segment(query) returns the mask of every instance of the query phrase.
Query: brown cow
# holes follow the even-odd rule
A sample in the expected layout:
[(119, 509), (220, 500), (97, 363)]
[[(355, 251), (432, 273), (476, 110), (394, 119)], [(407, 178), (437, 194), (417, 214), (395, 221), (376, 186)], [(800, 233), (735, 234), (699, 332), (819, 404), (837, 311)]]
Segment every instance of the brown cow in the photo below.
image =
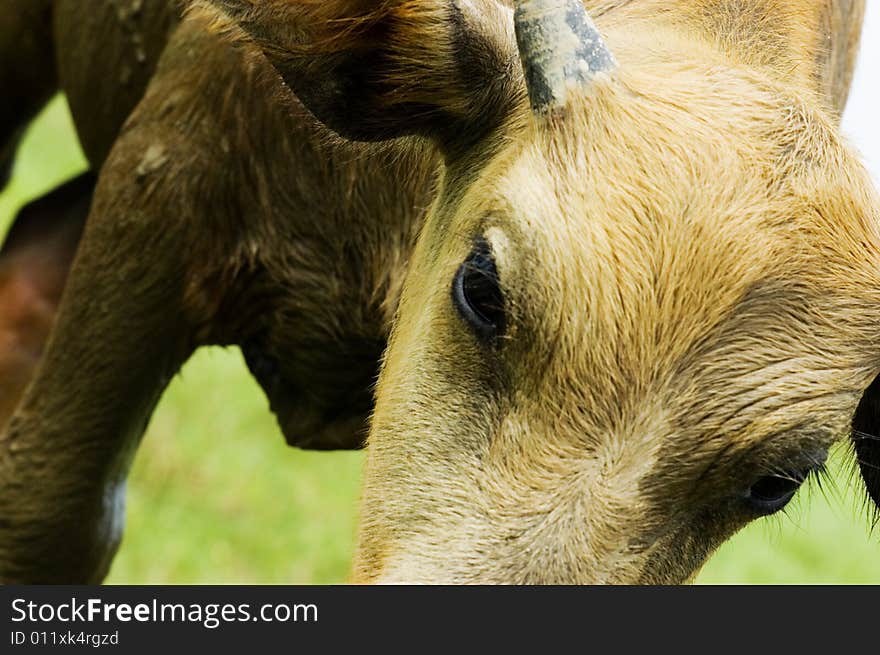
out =
[(4, 428), (35, 369), (51, 330), (66, 279), (88, 212), (94, 181), (92, 174), (84, 174), (25, 207), (18, 215), (0, 250), (0, 432)]
[[(356, 580), (400, 582), (677, 582), (691, 577), (714, 547), (750, 520), (781, 510), (807, 476), (820, 469), (829, 445), (847, 436), (860, 399), (854, 442), (871, 497), (880, 497), (875, 419), (873, 380), (880, 371), (878, 200), (866, 174), (837, 131), (856, 52), (862, 2), (588, 1), (589, 16), (575, 0), (482, 0), (202, 0), (181, 23), (139, 0), (114, 0), (85, 15), (76, 0), (56, 0), (53, 7), (60, 86), (67, 91), (85, 150), (101, 177), (45, 358), (0, 443), (0, 571), (6, 581), (95, 581), (105, 574), (120, 535), (124, 479), (143, 427), (170, 376), (199, 344), (240, 344), (290, 443), (313, 448), (358, 446), (372, 409)], [(374, 398), (371, 385), (390, 334)]]

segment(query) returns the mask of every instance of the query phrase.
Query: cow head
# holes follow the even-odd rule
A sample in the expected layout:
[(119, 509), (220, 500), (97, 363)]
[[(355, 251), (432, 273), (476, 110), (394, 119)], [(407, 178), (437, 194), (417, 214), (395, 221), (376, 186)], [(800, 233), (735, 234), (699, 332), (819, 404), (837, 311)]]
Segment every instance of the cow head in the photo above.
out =
[[(214, 0), (200, 5), (218, 31), (256, 42), (315, 117), (348, 139), (373, 141), (417, 134), (433, 141), (445, 156), (445, 174), (413, 255), (377, 391), (365, 473), (357, 580), (400, 582), (677, 582), (691, 578), (715, 547), (751, 520), (780, 511), (805, 480), (821, 470), (830, 445), (847, 436), (859, 401), (880, 370), (880, 243), (878, 201), (863, 168), (838, 134), (834, 110), (842, 103), (840, 57), (821, 50), (829, 3), (646, 3), (614, 9), (596, 2), (600, 30), (577, 0), (478, 2)], [(873, 420), (869, 395), (862, 403), (855, 442), (870, 493), (877, 500), (879, 456), (869, 436)]]

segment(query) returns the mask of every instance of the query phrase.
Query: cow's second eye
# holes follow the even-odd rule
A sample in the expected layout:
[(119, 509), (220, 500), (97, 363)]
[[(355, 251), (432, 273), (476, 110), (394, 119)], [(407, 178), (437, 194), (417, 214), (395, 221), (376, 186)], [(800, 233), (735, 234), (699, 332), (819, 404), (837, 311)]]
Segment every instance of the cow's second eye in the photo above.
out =
[(759, 514), (766, 515), (772, 514), (781, 510), (787, 505), (812, 471), (808, 469), (801, 471), (797, 471), (784, 475), (774, 475), (766, 476), (758, 480), (750, 487), (747, 497), (749, 503)]
[(780, 511), (786, 506), (806, 480), (811, 476), (821, 477), (825, 470), (825, 461), (828, 451), (822, 450), (804, 455), (807, 460), (806, 465), (790, 467), (789, 471), (785, 473), (768, 475), (760, 478), (753, 483), (746, 493), (746, 499), (752, 510), (761, 515), (768, 515)]
[(750, 488), (748, 498), (751, 505), (761, 514), (772, 514), (784, 508), (794, 495), (801, 485), (802, 481), (796, 477), (768, 476), (759, 480)]
[(457, 271), (453, 284), (452, 293), (453, 301), (462, 317), (469, 324), (480, 339), (488, 341), (504, 333), (506, 320), (503, 296), (500, 289), (495, 261), (489, 244), (483, 239), (479, 239), (470, 254)]

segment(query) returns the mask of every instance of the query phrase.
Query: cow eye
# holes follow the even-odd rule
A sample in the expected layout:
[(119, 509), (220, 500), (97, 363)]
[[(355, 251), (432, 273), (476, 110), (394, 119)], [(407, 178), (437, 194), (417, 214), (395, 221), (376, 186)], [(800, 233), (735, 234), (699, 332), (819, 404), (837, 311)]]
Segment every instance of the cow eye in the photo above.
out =
[(775, 513), (781, 510), (788, 504), (809, 474), (811, 470), (806, 470), (783, 475), (771, 475), (760, 478), (749, 489), (747, 496), (747, 501), (753, 509), (762, 515), (767, 515)]
[(453, 301), (462, 317), (471, 327), (481, 340), (490, 340), (504, 333), (505, 325), (504, 299), (500, 289), (495, 261), (489, 245), (483, 238), (475, 243), (474, 248), (458, 270), (454, 279), (452, 291)]

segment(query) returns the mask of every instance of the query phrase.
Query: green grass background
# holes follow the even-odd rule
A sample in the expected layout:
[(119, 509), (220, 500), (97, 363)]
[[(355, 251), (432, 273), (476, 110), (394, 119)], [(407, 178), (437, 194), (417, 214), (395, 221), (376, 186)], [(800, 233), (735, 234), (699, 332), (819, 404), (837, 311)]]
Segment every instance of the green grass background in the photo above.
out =
[[(355, 538), (362, 453), (310, 453), (286, 447), (260, 390), (249, 376), (237, 350), (203, 349), (186, 366), (163, 397), (137, 456), (129, 485), (127, 529), (109, 578), (110, 583), (339, 583), (347, 580)], [(807, 488), (785, 515), (755, 522), (726, 544), (701, 571), (697, 583), (880, 583), (880, 533), (872, 534), (858, 487), (843, 449), (832, 458), (831, 480), (822, 493)], [(55, 100), (32, 128), (22, 148), (11, 185), (0, 196), (0, 233), (4, 232), (19, 206), (85, 167), (63, 99)]]

